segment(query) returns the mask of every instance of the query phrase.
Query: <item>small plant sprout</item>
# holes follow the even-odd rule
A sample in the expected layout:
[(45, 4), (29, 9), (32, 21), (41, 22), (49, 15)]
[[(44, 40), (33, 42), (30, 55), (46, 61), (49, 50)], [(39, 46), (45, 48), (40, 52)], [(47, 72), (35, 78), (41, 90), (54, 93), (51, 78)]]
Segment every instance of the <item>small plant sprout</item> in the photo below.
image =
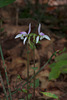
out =
[(28, 33), (24, 31), (22, 32), (19, 33), (21, 34), (16, 35), (15, 40), (17, 38), (21, 38), (23, 41), (24, 46), (27, 39), (29, 34), (30, 34), (31, 30), (31, 22), (29, 25), (29, 29)]
[(41, 24), (39, 24), (38, 30), (38, 34), (39, 34), (36, 39), (36, 45), (39, 41), (39, 37), (41, 41), (43, 39), (45, 38), (49, 40), (50, 40), (49, 36), (46, 35), (42, 32), (40, 32)]

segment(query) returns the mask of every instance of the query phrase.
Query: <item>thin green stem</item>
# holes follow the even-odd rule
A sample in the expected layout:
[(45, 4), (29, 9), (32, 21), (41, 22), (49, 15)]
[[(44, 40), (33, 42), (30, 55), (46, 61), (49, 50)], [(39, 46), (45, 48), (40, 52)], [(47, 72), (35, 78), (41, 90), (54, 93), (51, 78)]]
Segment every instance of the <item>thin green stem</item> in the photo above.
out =
[(27, 44), (27, 100), (28, 100), (29, 88), (28, 90), (29, 84), (29, 82), (28, 84), (29, 80), (29, 53), (28, 46), (28, 42)]
[[(33, 51), (34, 63), (34, 70), (35, 68), (35, 47), (33, 45)], [(34, 99), (35, 100), (35, 76), (33, 80), (34, 80), (34, 89), (33, 93)], [(34, 71), (34, 77), (35, 75), (35, 69)]]
[(4, 84), (1, 73), (0, 71), (0, 80), (3, 87), (4, 95), (5, 93), (6, 100), (8, 100), (8, 98), (6, 90)]
[(9, 83), (8, 77), (6, 69), (5, 63), (2, 50), (1, 45), (0, 46), (0, 51), (3, 63), (4, 71), (5, 69), (5, 74), (7, 82), (8, 88), (10, 99), (11, 100), (12, 100), (11, 91)]
[[(44, 67), (48, 64), (54, 55), (56, 55), (57, 52), (54, 52), (50, 58), (46, 63), (46, 64), (43, 65), (40, 69), (40, 70), (35, 73), (35, 76), (32, 76), (29, 80), (29, 82), (40, 72), (42, 71)], [(22, 86), (23, 88), (27, 83), (27, 82)]]
[[(36, 72), (34, 77), (33, 75), (29, 80), (28, 83), (41, 71), (42, 71), (45, 66), (49, 63), (53, 56), (55, 56), (57, 52), (55, 51), (50, 58), (46, 63), (46, 64), (43, 65), (37, 73)], [(16, 93), (16, 92), (21, 90), (19, 87), (17, 90), (12, 93), (12, 95)], [(23, 88), (26, 84), (27, 86), (27, 81), (22, 87)]]

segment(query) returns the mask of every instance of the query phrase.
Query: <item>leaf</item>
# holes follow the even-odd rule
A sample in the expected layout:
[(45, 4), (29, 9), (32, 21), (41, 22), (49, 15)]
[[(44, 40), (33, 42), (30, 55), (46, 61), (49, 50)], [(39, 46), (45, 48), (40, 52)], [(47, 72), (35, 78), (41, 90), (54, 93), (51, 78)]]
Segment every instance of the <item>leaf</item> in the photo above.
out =
[(49, 80), (52, 80), (58, 78), (61, 72), (60, 71), (58, 68), (53, 68), (49, 74)]
[(53, 63), (48, 67), (53, 68), (54, 67), (56, 63)]
[(64, 61), (60, 60), (62, 61), (57, 62), (54, 67), (51, 68), (51, 71), (49, 75), (49, 80), (55, 79), (59, 77), (60, 73), (62, 73), (62, 70), (63, 66), (67, 66), (67, 60), (62, 60)]
[(67, 53), (64, 53), (60, 55), (55, 58), (55, 61), (66, 60), (67, 60)]
[(26, 89), (22, 89), (23, 92), (26, 93), (27, 93), (27, 90)]
[(57, 98), (59, 97), (54, 94), (47, 92), (40, 92), (43, 94), (49, 97), (56, 99), (59, 99)]
[(32, 67), (32, 68), (35, 72), (38, 68), (39, 67)]
[(21, 80), (22, 80), (21, 76), (19, 75), (16, 77)]
[(62, 73), (66, 73), (67, 75), (67, 66), (63, 66), (61, 69), (61, 71)]
[(8, 5), (14, 2), (16, 0), (0, 0), (0, 8)]

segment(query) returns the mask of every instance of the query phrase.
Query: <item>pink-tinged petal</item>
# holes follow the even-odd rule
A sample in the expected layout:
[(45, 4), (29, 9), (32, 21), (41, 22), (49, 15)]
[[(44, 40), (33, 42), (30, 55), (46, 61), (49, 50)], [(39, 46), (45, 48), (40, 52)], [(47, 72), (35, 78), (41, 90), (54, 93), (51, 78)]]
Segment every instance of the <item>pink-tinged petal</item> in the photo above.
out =
[(49, 40), (50, 40), (50, 37), (46, 35), (45, 35), (41, 37), (40, 36), (40, 40), (44, 39), (45, 38)]
[(44, 36), (44, 33), (42, 32), (40, 32), (39, 35)]
[(24, 36), (26, 36), (28, 34), (24, 31), (23, 32), (19, 32)]
[(38, 30), (38, 34), (40, 34), (41, 23), (40, 25), (39, 23)]
[(19, 34), (15, 36), (15, 39), (21, 37), (22, 35), (23, 34)]
[(37, 36), (36, 41), (36, 45), (39, 41), (39, 36)]
[(31, 22), (29, 25), (29, 29), (28, 34), (30, 34), (31, 30)]
[(24, 46), (25, 44), (25, 43), (27, 39), (27, 38), (26, 36), (23, 42)]

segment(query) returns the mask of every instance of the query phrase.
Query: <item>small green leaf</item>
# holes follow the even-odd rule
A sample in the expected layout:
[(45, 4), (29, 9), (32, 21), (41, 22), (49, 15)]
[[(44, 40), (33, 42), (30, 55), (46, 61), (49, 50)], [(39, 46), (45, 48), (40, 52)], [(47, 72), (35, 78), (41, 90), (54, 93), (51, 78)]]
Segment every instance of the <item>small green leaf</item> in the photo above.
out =
[(18, 75), (17, 78), (21, 80), (22, 80), (20, 75)]
[(62, 53), (62, 51), (59, 51), (59, 53)]
[(26, 89), (22, 89), (23, 92), (26, 93), (27, 93), (27, 90)]
[(35, 72), (38, 68), (39, 67), (32, 67), (32, 68)]
[(56, 99), (59, 99), (57, 98), (59, 97), (54, 94), (47, 92), (40, 92), (46, 96)]

